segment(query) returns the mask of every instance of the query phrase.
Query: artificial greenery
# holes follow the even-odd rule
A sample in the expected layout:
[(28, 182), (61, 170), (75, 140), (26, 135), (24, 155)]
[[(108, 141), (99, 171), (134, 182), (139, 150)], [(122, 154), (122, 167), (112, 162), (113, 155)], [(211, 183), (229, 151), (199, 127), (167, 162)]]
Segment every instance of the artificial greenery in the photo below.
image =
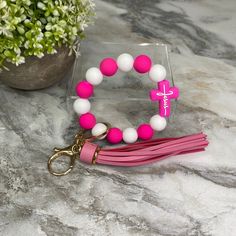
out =
[(25, 57), (32, 56), (43, 57), (45, 53), (51, 54), (56, 53), (56, 49), (64, 44), (72, 49), (74, 49), (77, 41), (84, 37), (83, 30), (90, 22), (94, 12), (94, 3), (90, 0), (19, 0), (0, 0), (0, 68), (7, 68), (4, 66), (5, 62), (10, 62), (16, 65), (18, 65), (25, 62)]

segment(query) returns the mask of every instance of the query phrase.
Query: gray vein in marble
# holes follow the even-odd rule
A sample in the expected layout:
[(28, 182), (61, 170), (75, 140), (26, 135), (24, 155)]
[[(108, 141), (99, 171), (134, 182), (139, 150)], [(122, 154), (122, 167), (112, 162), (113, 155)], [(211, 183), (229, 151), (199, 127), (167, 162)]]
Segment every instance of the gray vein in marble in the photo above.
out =
[[(163, 2), (177, 5), (184, 1), (178, 0), (172, 1), (134, 0), (130, 1), (116, 0), (105, 0), (127, 11), (120, 16), (126, 21), (130, 23), (132, 30), (138, 34), (142, 34), (145, 38), (158, 39), (173, 46), (171, 48), (178, 50), (178, 47), (184, 44), (186, 48), (188, 48), (195, 54), (228, 60), (235, 65), (236, 55), (235, 46), (221, 39), (218, 35), (205, 30), (204, 30), (191, 20), (184, 10), (180, 8), (181, 12), (169, 11), (164, 10), (159, 7), (159, 3)], [(211, 21), (216, 22), (215, 18), (208, 16), (208, 18), (204, 18), (202, 22), (210, 23)], [(217, 17), (217, 21), (223, 21), (226, 19)], [(202, 1), (198, 0), (194, 2), (200, 4)], [(220, 5), (218, 10), (221, 10)]]

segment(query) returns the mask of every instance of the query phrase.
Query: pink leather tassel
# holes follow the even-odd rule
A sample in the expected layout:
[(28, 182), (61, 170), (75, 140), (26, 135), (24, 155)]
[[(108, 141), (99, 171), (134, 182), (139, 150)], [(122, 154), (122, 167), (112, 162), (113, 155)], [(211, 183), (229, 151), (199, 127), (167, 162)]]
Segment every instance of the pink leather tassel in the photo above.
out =
[(206, 139), (206, 135), (202, 133), (191, 135), (181, 137), (173, 138), (164, 138), (154, 139), (149, 141), (145, 141), (114, 148), (103, 148), (99, 150), (98, 145), (88, 142), (85, 143), (82, 149), (80, 156), (80, 160), (89, 163), (96, 162), (96, 164), (101, 164), (119, 166), (136, 166), (149, 164), (154, 162), (159, 161), (172, 156), (203, 151), (204, 151), (208, 144), (208, 142)]

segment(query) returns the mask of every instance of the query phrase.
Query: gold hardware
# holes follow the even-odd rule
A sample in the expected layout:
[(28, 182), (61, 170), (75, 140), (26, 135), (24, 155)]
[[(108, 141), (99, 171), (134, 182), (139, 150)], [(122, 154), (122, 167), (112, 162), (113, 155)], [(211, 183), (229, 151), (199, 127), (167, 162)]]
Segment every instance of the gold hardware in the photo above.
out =
[(94, 154), (92, 161), (92, 164), (96, 165), (94, 164), (96, 164), (96, 160), (99, 152), (101, 148), (98, 147)]
[[(59, 148), (54, 148), (54, 153), (49, 159), (47, 165), (48, 165), (48, 169), (51, 174), (55, 176), (64, 176), (71, 172), (75, 165), (75, 160), (79, 158), (81, 150), (86, 140), (87, 141), (93, 141), (102, 137), (106, 135), (107, 134), (110, 127), (110, 124), (106, 123), (103, 123), (107, 126), (107, 130), (103, 134), (96, 136), (86, 135), (85, 131), (81, 130), (78, 134), (75, 135), (75, 139), (73, 144), (67, 147), (61, 149)], [(52, 165), (54, 161), (61, 157), (66, 157), (70, 159), (69, 167), (64, 171), (58, 172), (54, 170), (53, 169)], [(99, 149), (95, 152), (93, 159), (93, 162), (91, 163), (95, 164)]]
[[(75, 160), (78, 158), (82, 147), (85, 141), (84, 131), (82, 131), (75, 135), (75, 139), (73, 144), (67, 147), (61, 149), (59, 148), (54, 148), (54, 154), (49, 158), (48, 163), (48, 169), (50, 173), (56, 176), (62, 176), (66, 175), (71, 172), (75, 164)], [(70, 163), (68, 169), (64, 170), (66, 171), (58, 172), (54, 171), (52, 167), (52, 163), (57, 159), (61, 157), (63, 157), (62, 156), (70, 158)]]

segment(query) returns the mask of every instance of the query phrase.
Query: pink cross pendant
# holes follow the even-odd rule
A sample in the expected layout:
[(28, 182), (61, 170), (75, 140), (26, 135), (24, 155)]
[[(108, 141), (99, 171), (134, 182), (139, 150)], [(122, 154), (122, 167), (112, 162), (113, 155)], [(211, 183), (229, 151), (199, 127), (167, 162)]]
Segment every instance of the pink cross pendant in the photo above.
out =
[(163, 117), (169, 117), (171, 112), (171, 104), (170, 100), (178, 98), (179, 94), (179, 89), (176, 87), (170, 87), (170, 84), (168, 80), (163, 80), (159, 82), (158, 83), (158, 89), (152, 89), (150, 92), (150, 99), (153, 101), (159, 101), (159, 115)]

